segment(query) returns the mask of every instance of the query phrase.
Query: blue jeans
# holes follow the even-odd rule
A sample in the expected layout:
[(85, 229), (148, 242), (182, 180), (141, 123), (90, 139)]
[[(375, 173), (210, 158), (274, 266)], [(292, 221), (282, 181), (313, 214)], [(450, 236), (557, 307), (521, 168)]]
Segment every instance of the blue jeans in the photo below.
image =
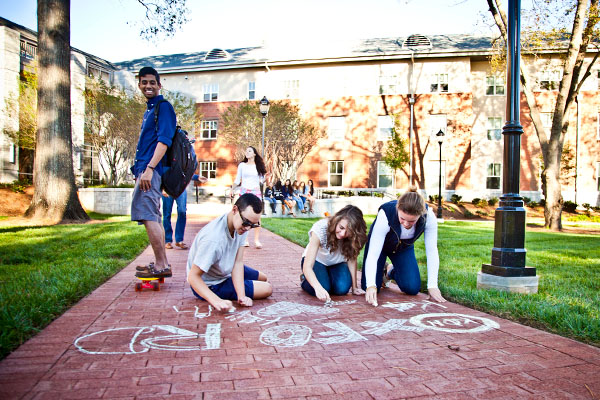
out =
[[(378, 290), (381, 286), (383, 275), (385, 272), (385, 263), (388, 256), (393, 265), (393, 269), (390, 278), (394, 280), (402, 292), (409, 295), (415, 295), (419, 293), (421, 286), (421, 280), (418, 266), (414, 250), (414, 246), (410, 246), (393, 254), (381, 253), (378, 259), (377, 264), (376, 282)], [(362, 282), (363, 290), (366, 289), (365, 269), (363, 267), (363, 275)], [(368, 250), (363, 254), (366, 261)]]
[(184, 191), (178, 198), (174, 199), (169, 196), (163, 196), (163, 223), (165, 234), (165, 243), (171, 243), (173, 240), (173, 231), (171, 221), (171, 217), (174, 200), (177, 204), (177, 219), (175, 231), (175, 243), (183, 242), (186, 223), (187, 191)]
[(277, 200), (275, 198), (265, 197), (264, 196), (264, 200), (269, 203), (273, 214), (277, 213), (276, 212), (276, 204)]
[[(326, 266), (315, 260), (313, 270), (320, 284), (326, 291), (332, 295), (346, 295), (352, 286), (352, 278), (348, 266), (346, 262), (335, 264), (330, 266)], [(301, 285), (302, 289), (311, 295), (316, 296), (315, 290), (305, 279)], [(301, 262), (301, 268), (303, 267), (304, 261), (304, 256)]]
[[(222, 282), (214, 285), (208, 286), (210, 290), (222, 299), (232, 300), (237, 301), (238, 299), (237, 293), (233, 284), (232, 277), (230, 276)], [(250, 267), (244, 265), (244, 281), (245, 295), (253, 300), (254, 296), (254, 281), (258, 281), (259, 276), (259, 272)], [(192, 287), (191, 289), (194, 295), (200, 299), (204, 300)]]
[(303, 199), (299, 196), (292, 196), (292, 199), (296, 201), (296, 204), (299, 210), (302, 211), (304, 208), (304, 204)]

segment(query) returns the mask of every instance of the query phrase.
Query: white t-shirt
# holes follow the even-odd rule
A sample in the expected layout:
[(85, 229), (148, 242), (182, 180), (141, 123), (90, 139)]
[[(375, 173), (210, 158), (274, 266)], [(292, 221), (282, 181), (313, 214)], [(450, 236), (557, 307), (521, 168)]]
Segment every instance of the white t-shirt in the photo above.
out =
[[(366, 287), (375, 286), (377, 266), (377, 262), (382, 250), (385, 238), (390, 229), (387, 217), (384, 211), (380, 209), (377, 215), (377, 218), (372, 230), (367, 258), (364, 264), (366, 281)], [(428, 279), (427, 288), (437, 288), (439, 265), (439, 256), (437, 246), (437, 219), (430, 207), (427, 213), (427, 219), (424, 232), (424, 238), (427, 262), (427, 273)], [(408, 230), (401, 226), (401, 232), (400, 239), (410, 239), (414, 237), (416, 223)]]
[[(320, 247), (317, 253), (316, 261), (326, 266), (329, 266), (348, 261), (342, 254), (340, 247), (332, 254), (327, 247), (327, 228), (329, 219), (325, 219), (322, 219), (314, 223), (308, 234), (310, 241), (311, 232), (319, 238), (320, 243)], [(307, 248), (305, 248), (302, 257), (305, 257), (307, 252)]]
[(237, 174), (234, 183), (237, 185), (249, 190), (256, 191), (260, 191), (260, 183), (264, 181), (264, 177), (260, 176), (259, 175), (255, 164), (250, 164), (243, 162), (238, 165)]
[(227, 213), (211, 222), (201, 229), (196, 236), (188, 254), (188, 259), (186, 267), (186, 273), (189, 274), (194, 265), (198, 266), (204, 273), (202, 277), (207, 286), (218, 284), (230, 277), (238, 251), (245, 241), (247, 233), (240, 235), (235, 230), (233, 237), (230, 235), (227, 223)]

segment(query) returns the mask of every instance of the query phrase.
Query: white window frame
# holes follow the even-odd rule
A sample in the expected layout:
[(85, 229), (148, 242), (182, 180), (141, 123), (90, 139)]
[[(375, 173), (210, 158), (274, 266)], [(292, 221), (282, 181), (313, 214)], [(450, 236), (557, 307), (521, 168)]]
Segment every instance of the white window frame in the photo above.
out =
[[(344, 161), (342, 160), (331, 160), (329, 161), (328, 162), (328, 186), (331, 187), (345, 187), (343, 186), (344, 166)], [(341, 178), (341, 185), (337, 186), (332, 186), (331, 181), (332, 174), (333, 175), (342, 177)], [(335, 162), (335, 172), (331, 172), (332, 170), (332, 164), (333, 166)], [(341, 172), (338, 171), (340, 164), (341, 166)]]
[(216, 102), (218, 101), (219, 93), (219, 84), (217, 83), (212, 83), (210, 84), (204, 84), (203, 87), (203, 102)]
[(16, 158), (17, 146), (13, 143), (9, 143), (9, 147), (8, 162), (12, 164), (16, 164), (16, 162), (17, 156)]
[(540, 116), (542, 122), (542, 126), (547, 129), (551, 129), (552, 127), (553, 112), (542, 112), (541, 111)]
[[(500, 190), (502, 187), (502, 164), (500, 163), (489, 163), (487, 164), (486, 173), (486, 189), (489, 190)], [(498, 178), (498, 188), (491, 188), (488, 182), (493, 178)], [(498, 168), (498, 175), (494, 175), (493, 173), (497, 172), (495, 170), (496, 165)], [(490, 175), (490, 168), (492, 169), (492, 175)]]
[(486, 130), (487, 132), (487, 139), (490, 141), (500, 141), (502, 137), (502, 117), (488, 117)]
[(399, 77), (396, 75), (379, 75), (379, 88), (378, 93), (381, 95), (389, 95), (398, 94), (400, 89), (399, 86)]
[(438, 74), (433, 74), (432, 78), (432, 82), (430, 88), (430, 92), (435, 93), (447, 93), (449, 90), (449, 77), (447, 73), (436, 73)]
[(199, 170), (199, 175), (204, 177), (210, 180), (216, 179), (217, 166), (217, 162), (215, 161), (200, 161), (198, 166)]
[(549, 91), (558, 90), (560, 82), (562, 77), (562, 72), (559, 70), (554, 69), (550, 70), (544, 70), (540, 71), (539, 86), (540, 90), (547, 90)]
[(300, 81), (296, 79), (297, 80), (286, 80), (282, 81), (284, 98), (292, 99), (296, 99), (300, 97)]
[(377, 135), (377, 141), (387, 141), (392, 139), (393, 130), (394, 126), (394, 120), (392, 116), (388, 115), (384, 115), (382, 116), (378, 116)]
[(202, 120), (201, 123), (200, 136), (200, 140), (217, 140), (218, 124), (218, 120)]
[[(395, 177), (394, 170), (390, 167), (383, 161), (378, 161), (377, 164), (377, 188), (395, 188)], [(383, 177), (384, 176), (389, 176), (391, 179), (391, 184), (388, 186), (382, 186), (381, 183), (381, 177)], [(389, 173), (382, 173), (382, 169), (388, 168), (388, 171), (383, 171)]]
[(496, 75), (487, 75), (486, 78), (486, 96), (500, 96), (505, 95), (505, 80), (504, 76)]
[(256, 84), (254, 81), (250, 81), (249, 83), (248, 81), (248, 100), (255, 100), (256, 98)]
[(344, 140), (346, 135), (346, 116), (333, 116), (328, 118), (328, 138), (331, 140)]

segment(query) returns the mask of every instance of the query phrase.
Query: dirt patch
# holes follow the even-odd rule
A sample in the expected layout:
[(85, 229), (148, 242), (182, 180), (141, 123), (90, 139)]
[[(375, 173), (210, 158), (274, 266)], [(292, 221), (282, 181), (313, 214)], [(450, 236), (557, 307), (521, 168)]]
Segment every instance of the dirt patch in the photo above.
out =
[(4, 188), (0, 189), (0, 216), (22, 216), (25, 212), (31, 202), (33, 195), (33, 187), (31, 186), (25, 189), (24, 193), (19, 193), (15, 192), (10, 189), (6, 189)]

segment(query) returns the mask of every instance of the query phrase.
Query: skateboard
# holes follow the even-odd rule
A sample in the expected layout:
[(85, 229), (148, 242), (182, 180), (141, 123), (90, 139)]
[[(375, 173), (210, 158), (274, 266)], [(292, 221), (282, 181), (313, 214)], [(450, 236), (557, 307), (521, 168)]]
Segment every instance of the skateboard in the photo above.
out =
[(146, 288), (147, 289), (151, 289), (154, 291), (159, 291), (160, 289), (160, 284), (165, 282), (164, 281), (164, 277), (156, 278), (141, 278), (136, 276), (136, 278), (141, 282), (136, 282), (135, 287), (135, 291), (141, 291)]

